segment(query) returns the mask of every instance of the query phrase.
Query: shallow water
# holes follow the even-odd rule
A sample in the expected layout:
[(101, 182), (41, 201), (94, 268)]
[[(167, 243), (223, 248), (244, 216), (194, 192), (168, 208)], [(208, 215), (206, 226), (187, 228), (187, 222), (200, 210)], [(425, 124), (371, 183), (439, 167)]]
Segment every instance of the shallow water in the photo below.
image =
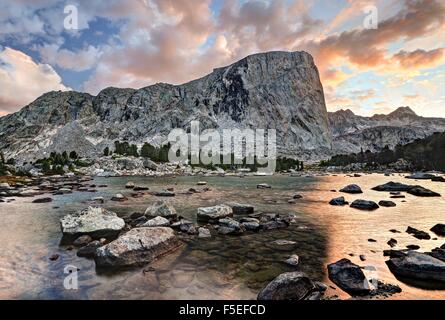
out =
[[(386, 243), (391, 237), (398, 240), (398, 249), (410, 244), (419, 244), (422, 252), (443, 245), (444, 240), (418, 240), (404, 232), (408, 225), (426, 231), (437, 223), (444, 223), (445, 198), (420, 198), (407, 194), (405, 199), (393, 199), (398, 205), (394, 208), (381, 208), (373, 212), (360, 211), (347, 207), (333, 207), (328, 204), (330, 199), (341, 194), (335, 191), (350, 183), (358, 183), (365, 192), (361, 195), (342, 194), (350, 202), (358, 198), (377, 201), (389, 198), (389, 193), (369, 190), (374, 186), (391, 181), (418, 184), (445, 195), (445, 183), (408, 180), (398, 175), (390, 177), (373, 174), (355, 178), (346, 176), (296, 177), (281, 176), (265, 177), (193, 177), (155, 178), (137, 177), (97, 178), (87, 184), (108, 184), (107, 188), (100, 189), (95, 193), (81, 192), (53, 197), (53, 203), (32, 204), (33, 198), (18, 198), (10, 203), (0, 203), (0, 298), (7, 299), (254, 299), (261, 288), (280, 273), (295, 270), (303, 271), (312, 278), (333, 285), (327, 278), (326, 265), (345, 257), (362, 266), (373, 266), (376, 270), (371, 275), (386, 282), (399, 285), (403, 291), (390, 299), (445, 299), (445, 291), (417, 289), (398, 280), (388, 271), (382, 251), (390, 248)], [(241, 236), (215, 236), (210, 239), (194, 239), (172, 254), (152, 263), (153, 271), (140, 268), (109, 274), (96, 273), (94, 261), (76, 257), (75, 251), (59, 245), (61, 237), (59, 219), (64, 215), (86, 207), (92, 197), (102, 196), (107, 199), (117, 192), (131, 193), (123, 187), (129, 180), (157, 191), (172, 186), (177, 193), (176, 197), (165, 199), (172, 202), (180, 215), (195, 221), (197, 208), (232, 201), (256, 205), (256, 212), (293, 213), (297, 215), (297, 223), (289, 228), (258, 233), (246, 233)], [(136, 211), (143, 211), (157, 197), (147, 195), (121, 203), (106, 201), (103, 206), (123, 216)], [(71, 265), (77, 267), (79, 290), (66, 290), (63, 285), (65, 277), (64, 268)], [(206, 180), (211, 191), (192, 195), (178, 194), (192, 187), (197, 188), (196, 181)], [(278, 238), (298, 242), (293, 251), (282, 251), (270, 243)], [(300, 265), (294, 269), (283, 263), (292, 253), (300, 255)], [(338, 289), (329, 289), (328, 294), (348, 298), (347, 294)], [(259, 190), (255, 185), (265, 182), (272, 185), (273, 189)], [(286, 201), (297, 193), (304, 196), (291, 205)], [(50, 261), (49, 257), (56, 253), (61, 256), (56, 262)], [(391, 228), (403, 232), (399, 234), (390, 233)], [(363, 262), (358, 257), (363, 254), (367, 260)], [(376, 243), (368, 242), (369, 237), (375, 239)]]

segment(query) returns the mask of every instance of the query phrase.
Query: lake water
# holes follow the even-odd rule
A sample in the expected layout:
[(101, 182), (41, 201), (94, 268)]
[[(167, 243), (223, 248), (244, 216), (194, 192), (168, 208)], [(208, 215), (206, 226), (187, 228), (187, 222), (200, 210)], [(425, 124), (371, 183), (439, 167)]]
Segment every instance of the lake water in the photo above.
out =
[[(344, 175), (312, 177), (275, 176), (271, 177), (192, 177), (158, 178), (135, 177), (97, 178), (87, 184), (107, 184), (108, 188), (98, 189), (97, 193), (76, 192), (68, 195), (53, 196), (53, 203), (32, 204), (33, 198), (19, 198), (9, 203), (0, 203), (0, 299), (254, 299), (262, 287), (282, 272), (297, 270), (305, 272), (313, 279), (333, 285), (327, 278), (326, 265), (346, 257), (360, 266), (374, 266), (373, 275), (386, 282), (399, 285), (403, 291), (390, 299), (445, 299), (445, 291), (418, 289), (398, 281), (388, 270), (382, 251), (389, 248), (387, 241), (391, 238), (398, 239), (398, 249), (414, 243), (422, 247), (419, 251), (428, 251), (443, 244), (445, 239), (419, 240), (405, 233), (407, 225), (427, 231), (437, 223), (445, 223), (445, 198), (421, 198), (407, 194), (405, 199), (394, 199), (398, 206), (393, 208), (381, 208), (372, 212), (359, 211), (348, 207), (335, 207), (328, 204), (329, 200), (340, 195), (336, 190), (354, 182), (362, 187), (364, 195), (344, 195), (349, 202), (359, 198), (377, 201), (389, 199), (389, 193), (372, 191), (372, 187), (390, 181), (418, 184), (445, 195), (445, 183), (407, 180), (400, 175), (389, 177), (373, 174), (355, 178)], [(59, 244), (61, 237), (59, 219), (66, 214), (85, 208), (92, 197), (102, 196), (107, 199), (117, 192), (131, 193), (123, 187), (129, 180), (157, 191), (172, 186), (177, 193), (196, 186), (196, 181), (206, 180), (211, 191), (192, 195), (178, 194), (173, 198), (164, 199), (172, 202), (179, 214), (196, 222), (197, 208), (235, 201), (254, 205), (257, 212), (282, 213), (295, 213), (298, 222), (288, 228), (258, 233), (246, 233), (240, 236), (215, 236), (209, 239), (194, 239), (175, 252), (151, 264), (152, 270), (141, 268), (106, 274), (96, 272), (94, 261), (77, 257), (75, 250), (69, 251)], [(158, 199), (154, 196), (147, 195), (121, 203), (106, 201), (103, 206), (123, 216), (145, 209), (150, 204)], [(78, 268), (79, 290), (66, 290), (63, 285), (65, 267), (70, 265)], [(298, 242), (293, 251), (282, 251), (270, 244), (279, 238)], [(295, 268), (287, 266), (284, 262), (292, 253), (300, 256), (300, 265)], [(327, 294), (350, 298), (344, 291), (330, 288)], [(303, 198), (290, 205), (287, 201), (295, 194), (302, 194)], [(271, 185), (273, 189), (259, 190), (255, 185), (265, 182)], [(60, 254), (58, 261), (48, 260), (52, 254)], [(390, 233), (391, 228), (403, 232), (399, 234)], [(361, 262), (358, 255), (366, 255), (366, 261)], [(367, 242), (370, 237), (378, 242)]]

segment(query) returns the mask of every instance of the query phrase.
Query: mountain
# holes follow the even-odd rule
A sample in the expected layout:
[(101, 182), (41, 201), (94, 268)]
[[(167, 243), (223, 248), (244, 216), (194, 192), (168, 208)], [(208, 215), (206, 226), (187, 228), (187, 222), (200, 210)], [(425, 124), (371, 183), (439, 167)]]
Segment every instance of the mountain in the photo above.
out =
[(403, 145), (411, 142), (417, 139), (421, 139), (429, 136), (436, 132), (441, 132), (445, 131), (445, 119), (441, 118), (427, 118), (419, 116), (409, 107), (400, 107), (388, 115), (378, 114), (371, 117), (365, 117), (356, 115), (350, 110), (340, 110), (332, 113), (328, 113), (329, 122), (333, 137), (333, 154), (346, 154), (369, 150), (373, 152), (377, 152), (382, 150), (386, 145), (391, 149), (400, 144)]
[(188, 129), (191, 121), (200, 120), (200, 130), (211, 128), (220, 130), (227, 128), (277, 129), (277, 149), (279, 154), (297, 157), (301, 159), (317, 158), (330, 153), (332, 143), (323, 90), (318, 71), (311, 55), (305, 52), (269, 52), (249, 56), (229, 66), (216, 69), (209, 75), (182, 85), (173, 85), (161, 83), (136, 90), (130, 89), (106, 88), (96, 96), (75, 91), (46, 93), (16, 113), (0, 118), (0, 148), (8, 158), (12, 157), (18, 160), (33, 160), (48, 156), (50, 152), (75, 151), (80, 155), (91, 157), (101, 155), (106, 146), (113, 148), (114, 141), (118, 140), (141, 145), (146, 141), (158, 146), (166, 141), (167, 134), (174, 128)]

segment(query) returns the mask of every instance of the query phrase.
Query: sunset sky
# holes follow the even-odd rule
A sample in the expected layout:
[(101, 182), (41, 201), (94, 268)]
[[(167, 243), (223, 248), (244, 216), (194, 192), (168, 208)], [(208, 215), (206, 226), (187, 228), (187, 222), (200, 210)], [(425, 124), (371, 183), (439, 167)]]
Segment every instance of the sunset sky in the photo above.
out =
[[(312, 54), (320, 71), (329, 111), (348, 108), (359, 114), (387, 113), (400, 106), (408, 105), (420, 115), (445, 117), (445, 0), (277, 0), (136, 0), (116, 1), (0, 0), (0, 115), (15, 112), (49, 90), (77, 90), (96, 94), (107, 86), (139, 88), (159, 82), (178, 84), (206, 75), (214, 68), (227, 65), (253, 53), (275, 50), (297, 51), (304, 50)], [(64, 25), (64, 7), (69, 4), (77, 5), (79, 16), (79, 30), (65, 30)], [(363, 11), (369, 4), (378, 7), (378, 29), (364, 29), (363, 23), (368, 14)]]

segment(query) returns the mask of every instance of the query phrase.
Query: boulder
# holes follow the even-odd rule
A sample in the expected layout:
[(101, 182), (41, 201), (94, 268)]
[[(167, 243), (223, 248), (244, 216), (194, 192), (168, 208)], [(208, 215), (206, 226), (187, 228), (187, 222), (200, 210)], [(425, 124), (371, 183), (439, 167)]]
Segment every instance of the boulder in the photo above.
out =
[(207, 185), (207, 182), (205, 181), (198, 181), (197, 184), (198, 186), (202, 186)]
[(425, 254), (427, 254), (435, 258), (445, 262), (445, 249), (440, 248), (436, 248), (431, 251), (431, 252)]
[(140, 186), (136, 186), (132, 189), (135, 191), (145, 191), (149, 190), (149, 187)]
[(368, 282), (361, 268), (347, 259), (343, 259), (332, 264), (328, 265), (328, 273), (329, 279), (333, 282), (344, 291), (353, 296), (366, 295), (370, 293), (370, 290)]
[(378, 204), (380, 205), (378, 206), (387, 207), (395, 207), (396, 205), (393, 201), (383, 200), (381, 200)]
[(287, 264), (291, 266), (298, 266), (299, 262), (299, 256), (295, 254), (293, 255), (292, 255), (284, 262)]
[(411, 175), (405, 177), (408, 179), (425, 180), (432, 180), (430, 179), (437, 177), (433, 174), (432, 174), (421, 172), (416, 172)]
[(244, 232), (246, 230), (244, 226), (237, 221), (233, 219), (229, 218), (224, 218), (219, 220), (219, 225), (218, 232), (221, 234), (240, 234)]
[(341, 206), (349, 204), (342, 195), (341, 197), (339, 197), (332, 199), (329, 203), (330, 205), (337, 206)]
[(0, 190), (9, 190), (11, 188), (9, 184), (7, 183), (0, 183)]
[(445, 224), (437, 224), (429, 230), (431, 230), (431, 231), (440, 236), (445, 236)]
[(115, 194), (111, 199), (112, 201), (123, 202), (128, 200), (129, 199), (122, 194), (118, 193), (119, 194)]
[(137, 226), (140, 227), (166, 227), (170, 225), (170, 221), (164, 217), (158, 216), (152, 219), (151, 219), (140, 225)]
[(436, 176), (432, 178), (431, 177), (431, 181), (436, 182), (445, 182), (445, 177), (441, 176)]
[(257, 297), (258, 300), (303, 300), (307, 299), (315, 292), (321, 292), (321, 288), (318, 286), (303, 273), (301, 272), (290, 272), (281, 274), (264, 287), (259, 293)]
[(218, 206), (208, 207), (204, 207), (198, 208), (198, 210), (197, 217), (198, 221), (209, 222), (215, 222), (219, 220), (224, 218), (233, 216), (233, 212), (231, 208), (229, 206), (225, 205), (216, 205)]
[(103, 197), (95, 197), (91, 199), (91, 201), (102, 204), (106, 201), (105, 200)]
[(92, 237), (88, 235), (83, 235), (79, 237), (73, 242), (74, 247), (75, 246), (78, 247), (82, 247), (93, 241)]
[(175, 193), (171, 191), (166, 190), (163, 190), (159, 191), (153, 193), (154, 196), (163, 197), (174, 197), (175, 195)]
[(168, 253), (178, 248), (182, 244), (175, 236), (173, 229), (166, 227), (155, 227), (151, 228), (136, 228), (129, 231), (117, 239), (108, 244), (97, 249), (95, 259), (97, 267), (118, 267), (141, 266), (151, 262), (155, 259)]
[(88, 207), (88, 208), (74, 214), (67, 215), (60, 220), (63, 235), (66, 240), (75, 239), (83, 235), (90, 235), (93, 239), (108, 238), (116, 238), (125, 225), (124, 220), (118, 217), (115, 213), (102, 208), (92, 207)]
[(247, 204), (234, 203), (229, 205), (232, 207), (233, 214), (237, 215), (250, 214), (254, 213), (254, 206)]
[(211, 236), (210, 230), (206, 228), (202, 227), (201, 226), (198, 230), (198, 237), (201, 238), (210, 238)]
[(297, 243), (293, 241), (283, 239), (280, 239), (273, 241), (270, 243), (270, 247), (274, 249), (274, 250), (283, 251), (293, 251), (296, 247)]
[(438, 197), (442, 196), (440, 194), (433, 191), (420, 186), (415, 186), (413, 187), (407, 191), (410, 194), (421, 197)]
[(271, 189), (272, 187), (268, 184), (264, 183), (260, 183), (262, 184), (258, 184), (257, 187), (259, 189)]
[(78, 250), (76, 254), (78, 257), (93, 258), (94, 258), (97, 249), (102, 246), (102, 244), (99, 240), (95, 240), (82, 247)]
[(170, 218), (174, 218), (178, 215), (175, 209), (169, 202), (163, 201), (157, 201), (157, 202), (148, 207), (145, 212), (145, 216), (150, 217), (159, 217)]
[(373, 201), (359, 199), (354, 201), (353, 201), (350, 206), (350, 207), (355, 208), (361, 210), (369, 210), (369, 211), (378, 209), (379, 207), (379, 205)]
[(363, 193), (363, 192), (359, 186), (355, 184), (352, 184), (340, 189), (340, 192), (348, 193), (353, 194), (358, 194)]
[(406, 231), (407, 233), (412, 235), (416, 238), (422, 240), (430, 240), (431, 238), (431, 237), (427, 232), (419, 230), (415, 228), (409, 226)]
[(405, 192), (411, 189), (413, 186), (401, 183), (391, 181), (385, 184), (374, 187), (374, 188), (371, 189), (377, 191), (398, 192)]
[(390, 247), (395, 247), (397, 244), (399, 242), (395, 239), (391, 238), (387, 243)]
[(417, 280), (429, 282), (432, 284), (436, 282), (441, 285), (445, 285), (445, 262), (435, 258), (427, 254), (421, 253), (414, 251), (408, 251), (405, 255), (392, 258), (386, 262), (391, 272), (395, 275), (411, 280)]
[(156, 163), (147, 158), (142, 159), (143, 163), (144, 168), (145, 168), (155, 171), (157, 170), (158, 166)]
[(53, 199), (48, 197), (46, 198), (41, 198), (33, 200), (32, 203), (48, 203), (53, 201)]

